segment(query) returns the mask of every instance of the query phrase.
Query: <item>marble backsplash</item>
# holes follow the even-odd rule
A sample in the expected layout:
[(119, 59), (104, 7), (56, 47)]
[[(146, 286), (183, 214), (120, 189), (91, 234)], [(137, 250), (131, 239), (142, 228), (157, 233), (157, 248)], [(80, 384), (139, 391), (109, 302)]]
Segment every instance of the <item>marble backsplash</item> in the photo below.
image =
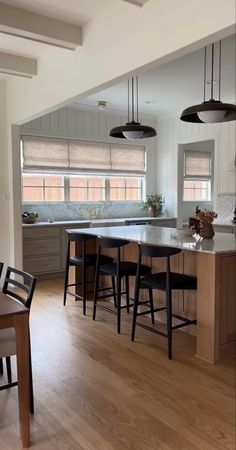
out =
[(215, 210), (218, 215), (217, 220), (216, 218), (215, 223), (219, 222), (220, 223), (230, 223), (233, 218), (234, 212), (236, 205), (235, 195), (231, 194), (232, 195), (221, 194), (223, 195), (218, 195), (216, 201), (216, 205)]
[(38, 221), (42, 222), (50, 220), (54, 221), (95, 219), (110, 218), (133, 217), (138, 217), (146, 215), (148, 213), (141, 211), (140, 204), (135, 202), (133, 203), (122, 202), (116, 203), (105, 202), (99, 201), (101, 202), (81, 203), (58, 203), (54, 202), (41, 204), (29, 203), (22, 205), (22, 211), (34, 212), (38, 214)]

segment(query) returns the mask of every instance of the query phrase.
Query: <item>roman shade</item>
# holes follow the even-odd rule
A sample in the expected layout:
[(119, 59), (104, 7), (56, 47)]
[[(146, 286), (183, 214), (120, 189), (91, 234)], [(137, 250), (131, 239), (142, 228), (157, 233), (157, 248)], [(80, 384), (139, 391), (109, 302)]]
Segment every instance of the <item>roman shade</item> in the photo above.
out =
[(45, 170), (67, 172), (74, 171), (79, 172), (114, 173), (128, 173), (145, 174), (145, 147), (134, 145), (115, 145), (106, 143), (59, 139), (31, 136), (22, 136), (23, 160), (23, 170)]
[(187, 177), (195, 177), (193, 178), (200, 177), (208, 177), (208, 179), (211, 175), (211, 152), (185, 150), (184, 157), (184, 176)]
[(22, 138), (23, 148), (23, 158), (24, 162), (23, 164), (24, 168), (53, 168), (51, 169), (60, 168), (68, 168), (69, 164), (68, 159), (68, 145), (66, 140), (60, 139), (45, 138), (41, 137), (25, 136)]

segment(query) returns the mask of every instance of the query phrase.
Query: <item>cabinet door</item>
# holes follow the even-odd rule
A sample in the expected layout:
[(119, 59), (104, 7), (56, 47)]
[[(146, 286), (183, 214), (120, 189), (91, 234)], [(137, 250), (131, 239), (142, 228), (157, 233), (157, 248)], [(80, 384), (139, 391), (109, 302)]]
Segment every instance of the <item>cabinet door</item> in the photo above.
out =
[(228, 122), (226, 123), (219, 124), (219, 144), (218, 167), (218, 172), (217, 176), (218, 184), (218, 193), (224, 193), (235, 194), (235, 137), (236, 127), (235, 122)]

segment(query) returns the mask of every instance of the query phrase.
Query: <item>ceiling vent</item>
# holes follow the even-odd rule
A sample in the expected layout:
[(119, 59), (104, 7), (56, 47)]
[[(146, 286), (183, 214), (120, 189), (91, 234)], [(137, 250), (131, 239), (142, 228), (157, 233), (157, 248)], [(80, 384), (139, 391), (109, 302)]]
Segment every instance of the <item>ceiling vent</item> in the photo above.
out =
[(124, 1), (137, 6), (141, 7), (149, 0), (122, 0)]

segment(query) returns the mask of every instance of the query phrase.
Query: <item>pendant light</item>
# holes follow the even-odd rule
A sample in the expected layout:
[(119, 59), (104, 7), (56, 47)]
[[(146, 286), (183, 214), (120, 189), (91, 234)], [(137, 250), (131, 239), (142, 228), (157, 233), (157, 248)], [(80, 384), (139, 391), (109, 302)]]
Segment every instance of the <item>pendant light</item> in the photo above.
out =
[[(128, 122), (124, 125), (113, 128), (110, 132), (111, 137), (127, 139), (132, 140), (147, 138), (151, 137), (156, 136), (156, 130), (152, 127), (143, 125), (139, 122), (138, 115), (138, 77), (136, 77), (136, 119), (135, 121), (134, 92), (134, 79), (132, 76), (132, 80), (128, 80)], [(131, 84), (131, 122), (130, 119), (130, 82)]]
[(219, 87), (218, 100), (213, 99), (214, 91), (214, 44), (212, 44), (211, 49), (211, 78), (210, 82), (211, 92), (211, 98), (206, 102), (206, 63), (207, 49), (205, 46), (204, 59), (204, 99), (203, 103), (189, 107), (182, 112), (180, 119), (183, 121), (197, 123), (215, 123), (236, 120), (236, 105), (227, 103), (223, 103), (220, 99), (221, 95), (221, 40), (219, 43)]

